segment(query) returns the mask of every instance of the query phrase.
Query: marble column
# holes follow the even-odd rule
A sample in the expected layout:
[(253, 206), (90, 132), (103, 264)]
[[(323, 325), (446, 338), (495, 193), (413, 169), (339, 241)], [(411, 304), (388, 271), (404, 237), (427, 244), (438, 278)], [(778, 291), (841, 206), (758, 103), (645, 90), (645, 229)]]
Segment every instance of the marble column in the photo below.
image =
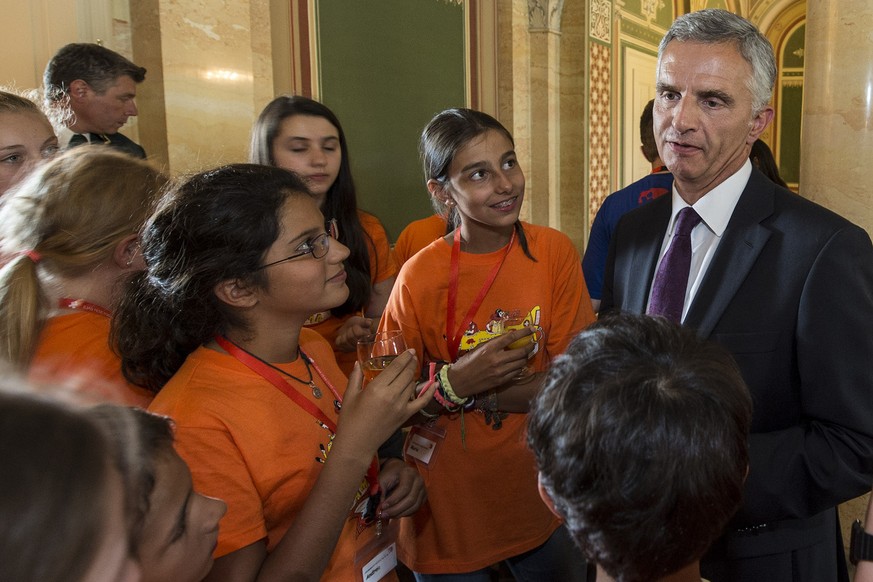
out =
[[(807, 7), (800, 180), (800, 194), (831, 209), (873, 233), (873, 194), (869, 188), (870, 164), (873, 159), (873, 5), (867, 0), (808, 0)], [(848, 549), (850, 525), (855, 518), (863, 520), (869, 494), (840, 505), (840, 512), (844, 543)]]
[(530, 88), (531, 166), (528, 176), (528, 199), (532, 222), (557, 228), (561, 227), (559, 210), (560, 182), (560, 39), (560, 28), (563, 0), (529, 0), (528, 5), (530, 44), (530, 62), (529, 66)]
[(832, 209), (873, 233), (873, 193), (869, 188), (870, 164), (873, 159), (873, 5), (867, 0), (808, 0), (805, 49), (805, 82), (803, 95), (800, 194)]

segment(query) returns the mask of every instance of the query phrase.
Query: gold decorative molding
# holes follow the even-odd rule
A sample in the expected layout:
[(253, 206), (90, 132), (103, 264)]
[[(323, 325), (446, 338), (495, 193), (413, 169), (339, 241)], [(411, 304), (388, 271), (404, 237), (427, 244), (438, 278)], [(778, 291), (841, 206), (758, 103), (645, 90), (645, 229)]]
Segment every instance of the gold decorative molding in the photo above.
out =
[(592, 0), (590, 6), (590, 28), (589, 33), (591, 37), (609, 44), (611, 43), (612, 20), (612, 4), (611, 0)]

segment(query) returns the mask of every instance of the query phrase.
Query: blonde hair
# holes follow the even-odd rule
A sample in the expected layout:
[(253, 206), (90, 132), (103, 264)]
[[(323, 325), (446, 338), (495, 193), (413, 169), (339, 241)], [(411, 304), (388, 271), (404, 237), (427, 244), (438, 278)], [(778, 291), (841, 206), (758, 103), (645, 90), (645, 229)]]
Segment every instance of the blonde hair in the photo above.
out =
[(27, 97), (19, 94), (10, 88), (4, 86), (0, 86), (0, 113), (11, 113), (26, 112), (35, 113), (39, 115), (46, 116), (40, 107), (34, 101)]
[(0, 356), (23, 369), (29, 364), (47, 313), (50, 308), (38, 275), (82, 276), (111, 257), (119, 241), (140, 230), (167, 178), (143, 161), (105, 148), (88, 147), (71, 150), (40, 167), (4, 198), (0, 210), (0, 248), (9, 262), (0, 271)]

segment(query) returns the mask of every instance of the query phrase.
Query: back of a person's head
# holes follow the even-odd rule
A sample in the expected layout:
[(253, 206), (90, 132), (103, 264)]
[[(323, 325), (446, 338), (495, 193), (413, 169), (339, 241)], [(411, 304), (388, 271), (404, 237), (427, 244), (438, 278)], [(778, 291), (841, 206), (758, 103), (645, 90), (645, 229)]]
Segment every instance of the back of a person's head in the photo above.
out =
[(45, 98), (48, 103), (58, 102), (65, 98), (72, 82), (78, 79), (85, 81), (98, 93), (102, 93), (112, 86), (120, 76), (129, 76), (138, 84), (145, 79), (146, 69), (136, 65), (124, 56), (101, 45), (90, 43), (71, 43), (59, 49), (48, 63), (43, 76)]
[(748, 436), (751, 419), (751, 397), (730, 354), (664, 319), (645, 316), (619, 315), (604, 318), (575, 338), (562, 356), (557, 357), (530, 412), (528, 441), (536, 457), (543, 486), (585, 556), (598, 564), (618, 582), (652, 582), (699, 559), (739, 507), (748, 463)]
[(660, 157), (654, 135), (653, 122), (653, 111), (654, 99), (648, 101), (644, 108), (640, 118), (640, 136), (643, 154), (649, 163), (652, 163)]
[(48, 307), (39, 274), (48, 279), (58, 275), (70, 277), (83, 276), (111, 258), (118, 243), (140, 230), (166, 181), (166, 177), (145, 162), (107, 148), (72, 149), (39, 167), (7, 195), (0, 210), (0, 251), (10, 259), (0, 272), (0, 356), (20, 366), (29, 362), (41, 319)]
[(82, 580), (94, 561), (105, 532), (107, 487), (111, 469), (106, 439), (98, 427), (79, 413), (62, 405), (31, 396), (0, 392), (0, 458), (3, 464), (0, 474), (0, 579), (19, 582), (67, 582)]

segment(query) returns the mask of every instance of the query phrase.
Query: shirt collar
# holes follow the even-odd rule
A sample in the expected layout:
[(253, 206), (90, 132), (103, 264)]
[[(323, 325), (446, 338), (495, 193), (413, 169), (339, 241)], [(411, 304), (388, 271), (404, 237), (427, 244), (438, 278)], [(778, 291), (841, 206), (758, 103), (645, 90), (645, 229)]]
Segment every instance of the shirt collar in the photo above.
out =
[[(716, 236), (721, 237), (728, 223), (736, 205), (746, 186), (751, 175), (752, 167), (751, 161), (747, 159), (740, 169), (706, 194), (693, 205), (694, 210), (698, 213), (705, 224)], [(689, 206), (679, 195), (674, 181), (672, 192), (672, 213), (668, 226), (667, 233), (672, 234), (677, 215), (684, 208)]]

